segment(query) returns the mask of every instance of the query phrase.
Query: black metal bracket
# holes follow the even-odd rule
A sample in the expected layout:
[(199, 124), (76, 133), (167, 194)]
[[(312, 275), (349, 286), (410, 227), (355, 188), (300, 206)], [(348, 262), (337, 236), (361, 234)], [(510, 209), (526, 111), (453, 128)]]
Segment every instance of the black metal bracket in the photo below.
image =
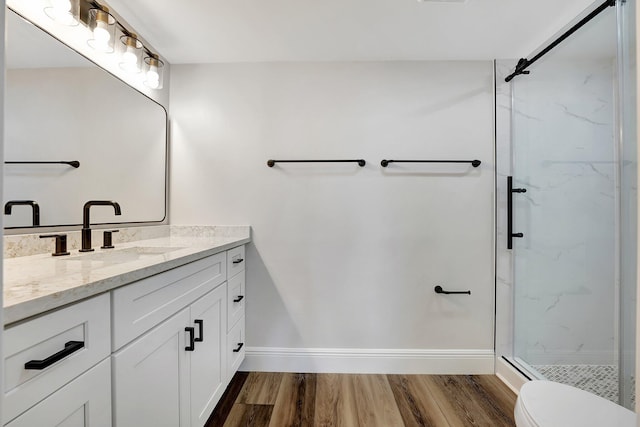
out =
[(64, 164), (74, 167), (72, 168), (77, 168), (80, 166), (80, 162), (75, 160), (71, 161), (6, 161), (3, 163), (8, 164)]
[(273, 167), (277, 163), (358, 163), (359, 167), (363, 167), (366, 165), (366, 161), (364, 159), (342, 160), (275, 160), (271, 159), (266, 162), (269, 167)]
[(513, 249), (513, 238), (520, 238), (524, 237), (524, 233), (513, 233), (513, 193), (526, 193), (527, 190), (523, 188), (513, 188), (513, 177), (508, 175), (507, 180), (507, 249)]
[(521, 58), (518, 62), (513, 73), (505, 78), (505, 82), (509, 82), (518, 75), (527, 74), (531, 73), (525, 70), (533, 64), (582, 27), (598, 15), (609, 7), (612, 7), (616, 5), (616, 0), (607, 0), (599, 6), (593, 11), (553, 41), (548, 46), (543, 49), (531, 59)]
[(470, 290), (466, 291), (448, 291), (444, 290), (441, 286), (437, 285), (439, 286), (435, 286), (434, 291), (438, 294), (464, 294), (471, 295), (471, 291)]
[(480, 166), (481, 162), (480, 160), (421, 160), (390, 160), (384, 159), (380, 162), (382, 167), (387, 167), (391, 163), (470, 163), (474, 167)]

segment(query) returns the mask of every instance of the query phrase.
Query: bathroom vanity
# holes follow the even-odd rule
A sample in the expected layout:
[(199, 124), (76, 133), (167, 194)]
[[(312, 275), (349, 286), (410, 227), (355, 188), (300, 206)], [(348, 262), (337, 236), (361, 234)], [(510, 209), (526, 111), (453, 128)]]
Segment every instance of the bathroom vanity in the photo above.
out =
[(70, 256), (58, 257), (42, 254), (5, 259), (5, 346), (4, 350), (5, 378), (3, 424), (11, 427), (43, 425), (88, 426), (203, 426), (244, 357), (245, 252), (244, 245), (250, 241), (249, 227), (183, 227), (157, 226), (165, 236), (116, 244), (116, 248), (81, 254), (72, 247)]

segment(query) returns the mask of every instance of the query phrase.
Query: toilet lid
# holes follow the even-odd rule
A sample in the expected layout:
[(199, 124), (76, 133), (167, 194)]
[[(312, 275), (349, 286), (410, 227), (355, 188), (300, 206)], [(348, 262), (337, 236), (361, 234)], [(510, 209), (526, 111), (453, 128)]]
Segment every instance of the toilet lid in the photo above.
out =
[[(520, 420), (525, 422), (525, 426), (546, 427), (601, 427), (605, 426), (636, 427), (636, 417), (635, 413), (608, 400), (577, 388), (549, 381), (530, 381), (523, 386), (518, 397), (516, 413), (522, 416)], [(521, 423), (517, 423), (518, 427), (523, 427)]]

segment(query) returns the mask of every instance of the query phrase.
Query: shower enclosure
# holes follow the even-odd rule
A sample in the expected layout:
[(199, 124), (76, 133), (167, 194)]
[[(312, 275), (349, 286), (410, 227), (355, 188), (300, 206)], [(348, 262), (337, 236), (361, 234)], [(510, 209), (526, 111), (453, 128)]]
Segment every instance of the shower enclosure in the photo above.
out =
[(518, 75), (510, 82), (511, 176), (511, 254), (513, 290), (512, 345), (509, 361), (531, 377), (549, 379), (582, 388), (633, 409), (636, 287), (636, 227), (637, 217), (635, 99), (635, 1), (619, 1), (614, 4), (598, 2), (591, 9), (603, 10), (528, 68), (529, 74)]

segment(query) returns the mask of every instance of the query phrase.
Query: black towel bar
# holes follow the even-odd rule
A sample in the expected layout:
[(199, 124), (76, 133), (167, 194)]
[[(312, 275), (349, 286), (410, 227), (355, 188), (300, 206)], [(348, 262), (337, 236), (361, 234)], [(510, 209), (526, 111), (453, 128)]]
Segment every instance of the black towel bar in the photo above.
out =
[(358, 163), (359, 167), (363, 167), (366, 165), (366, 161), (363, 159), (341, 160), (276, 160), (270, 159), (267, 163), (268, 167), (273, 167), (277, 163)]
[(471, 295), (471, 291), (444, 291), (442, 287), (438, 285), (439, 286), (435, 286), (434, 291), (439, 294), (464, 294)]
[(387, 167), (391, 163), (470, 163), (474, 167), (480, 166), (481, 162), (480, 160), (421, 160), (390, 160), (384, 159), (380, 162), (382, 167)]

